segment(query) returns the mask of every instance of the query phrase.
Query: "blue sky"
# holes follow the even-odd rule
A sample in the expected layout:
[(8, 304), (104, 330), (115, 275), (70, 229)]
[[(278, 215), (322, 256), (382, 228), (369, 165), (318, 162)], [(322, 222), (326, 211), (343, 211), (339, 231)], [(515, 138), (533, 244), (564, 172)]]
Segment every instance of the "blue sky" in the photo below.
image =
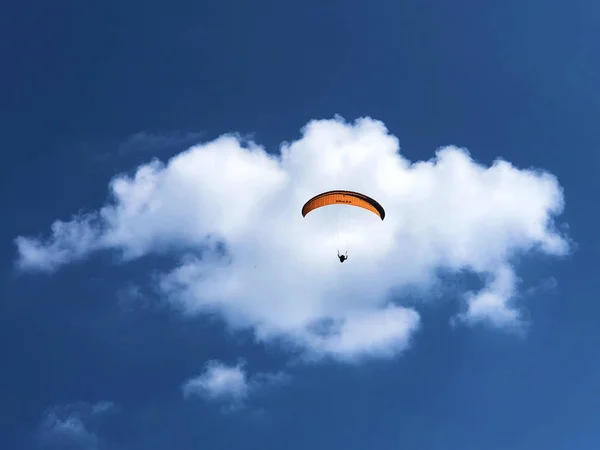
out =
[[(0, 447), (10, 449), (271, 449), (388, 449), (585, 450), (598, 448), (600, 415), (600, 339), (597, 267), (599, 215), (593, 205), (599, 161), (600, 129), (598, 6), (590, 2), (423, 2), (233, 2), (105, 2), (94, 5), (33, 1), (0, 5), (0, 104), (2, 137), (0, 251), (0, 355)], [(326, 214), (298, 217), (302, 202), (321, 190), (346, 187), (372, 193), (387, 209), (385, 222), (349, 212), (341, 231), (351, 259), (339, 265)]]

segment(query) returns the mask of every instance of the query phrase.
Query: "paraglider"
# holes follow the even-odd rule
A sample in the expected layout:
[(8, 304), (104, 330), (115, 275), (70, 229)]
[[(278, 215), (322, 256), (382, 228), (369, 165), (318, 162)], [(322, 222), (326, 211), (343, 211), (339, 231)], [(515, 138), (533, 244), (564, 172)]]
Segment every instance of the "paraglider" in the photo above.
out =
[[(385, 210), (376, 200), (363, 194), (357, 192), (342, 190), (333, 190), (318, 194), (306, 202), (302, 209), (302, 216), (304, 217), (313, 210), (323, 207), (333, 205), (343, 205), (360, 207), (369, 211), (375, 214), (383, 221), (385, 217)], [(348, 259), (347, 251), (341, 256), (338, 249), (338, 257), (341, 263)]]
[(377, 201), (363, 194), (351, 191), (339, 190), (332, 190), (316, 195), (305, 203), (302, 209), (303, 218), (310, 212), (318, 208), (330, 205), (342, 204), (364, 208), (374, 213), (384, 220), (385, 216), (385, 210)]

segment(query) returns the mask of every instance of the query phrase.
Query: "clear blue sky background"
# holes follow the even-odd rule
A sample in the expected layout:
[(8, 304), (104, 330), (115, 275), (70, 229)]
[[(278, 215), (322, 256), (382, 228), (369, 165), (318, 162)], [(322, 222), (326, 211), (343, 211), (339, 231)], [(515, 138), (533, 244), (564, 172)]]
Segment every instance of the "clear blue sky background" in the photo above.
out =
[[(10, 450), (43, 448), (47, 443), (37, 433), (45, 413), (56, 405), (112, 401), (116, 410), (87, 424), (102, 448), (135, 450), (242, 449), (597, 450), (600, 446), (600, 315), (598, 261), (600, 216), (597, 205), (600, 135), (600, 5), (587, 1), (379, 1), (169, 1), (52, 2), (33, 0), (0, 4), (0, 128), (2, 160), (0, 167), (0, 448)], [(16, 275), (14, 237), (44, 233), (52, 221), (105, 203), (107, 183), (116, 172), (130, 169), (154, 156), (167, 159), (197, 139), (211, 139), (228, 130), (250, 135), (269, 148), (300, 136), (299, 130), (309, 119), (330, 118), (337, 113), (350, 120), (366, 115), (379, 119), (400, 139), (403, 153), (412, 160), (429, 159), (437, 147), (451, 143), (469, 148), (476, 159), (487, 164), (500, 156), (521, 167), (540, 166), (556, 174), (566, 193), (566, 209), (562, 218), (577, 246), (571, 257), (561, 261), (529, 260), (521, 272), (534, 284), (554, 276), (558, 284), (528, 297), (525, 306), (533, 325), (525, 339), (481, 327), (451, 329), (444, 306), (423, 311), (425, 326), (411, 350), (393, 361), (378, 361), (353, 367), (336, 364), (295, 367), (291, 382), (255, 398), (244, 412), (224, 414), (215, 405), (184, 401), (178, 387), (213, 357), (232, 362), (243, 354), (250, 371), (275, 370), (287, 362), (284, 355), (254, 344), (244, 336), (228, 334), (219, 323), (201, 318), (186, 321), (170, 310), (153, 306), (130, 312), (118, 299), (122, 288), (146, 275), (156, 260), (116, 269), (100, 257), (49, 276)], [(181, 134), (177, 142), (148, 148), (125, 143), (136, 133)]]

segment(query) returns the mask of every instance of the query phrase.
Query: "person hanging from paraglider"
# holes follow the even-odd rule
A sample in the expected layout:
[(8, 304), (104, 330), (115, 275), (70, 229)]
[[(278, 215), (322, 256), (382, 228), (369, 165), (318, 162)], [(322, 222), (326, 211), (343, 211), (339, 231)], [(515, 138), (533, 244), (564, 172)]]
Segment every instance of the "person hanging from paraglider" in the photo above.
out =
[[(340, 205), (358, 207), (367, 210), (373, 213), (383, 221), (386, 215), (384, 208), (374, 199), (358, 192), (343, 190), (331, 190), (316, 195), (310, 199), (303, 205), (301, 213), (303, 217), (314, 210), (335, 205), (339, 207)], [(341, 255), (338, 248), (337, 255), (341, 263), (345, 262), (348, 258), (348, 251)]]

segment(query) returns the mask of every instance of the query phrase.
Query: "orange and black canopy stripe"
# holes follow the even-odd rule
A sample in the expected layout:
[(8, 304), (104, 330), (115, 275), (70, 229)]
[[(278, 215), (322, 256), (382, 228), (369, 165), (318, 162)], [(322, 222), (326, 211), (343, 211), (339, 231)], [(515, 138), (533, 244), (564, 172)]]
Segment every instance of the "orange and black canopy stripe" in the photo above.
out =
[(368, 210), (378, 215), (383, 221), (385, 217), (385, 210), (377, 201), (363, 194), (351, 191), (341, 190), (334, 190), (322, 193), (315, 196), (306, 202), (302, 209), (302, 213), (303, 217), (313, 210), (324, 206), (342, 204), (360, 207)]

